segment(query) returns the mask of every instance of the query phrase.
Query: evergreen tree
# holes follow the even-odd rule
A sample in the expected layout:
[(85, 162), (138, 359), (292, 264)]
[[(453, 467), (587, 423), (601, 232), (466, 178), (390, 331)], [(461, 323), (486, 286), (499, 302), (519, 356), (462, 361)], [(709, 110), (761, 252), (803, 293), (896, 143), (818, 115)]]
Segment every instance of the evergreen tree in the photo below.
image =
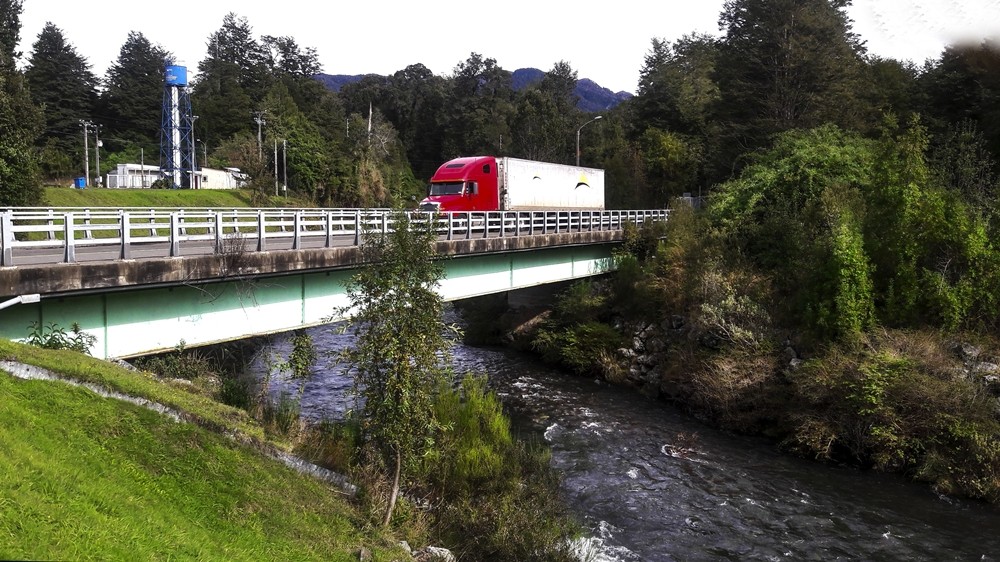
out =
[[(52, 144), (65, 154), (74, 156), (73, 161), (82, 161), (81, 120), (93, 120), (96, 112), (98, 80), (90, 69), (90, 65), (65, 38), (61, 30), (50, 22), (44, 26), (35, 43), (25, 71), (25, 78), (35, 103), (42, 107), (45, 120), (45, 140), (52, 139)], [(57, 170), (68, 174), (70, 170)]]
[(16, 62), (20, 55), (16, 50), (20, 35), (20, 17), (23, 3), (19, 0), (0, 0), (0, 206), (26, 206), (40, 204), (42, 194), (38, 174), (37, 161), (32, 147), (42, 131), (43, 119), (41, 111), (32, 101), (22, 73), (17, 70)]
[(649, 127), (685, 134), (699, 136), (704, 135), (712, 108), (719, 98), (719, 89), (714, 79), (718, 50), (718, 40), (706, 35), (686, 35), (671, 45), (660, 39), (654, 39), (641, 71), (637, 95), (633, 104), (636, 120)]
[(445, 79), (434, 75), (429, 69), (420, 64), (415, 64), (393, 74), (386, 87), (385, 104), (378, 105), (400, 134), (400, 141), (404, 144), (409, 162), (416, 176), (425, 180), (429, 178), (444, 160), (442, 153), (443, 124), (445, 118), (447, 84)]
[(446, 158), (478, 154), (502, 155), (505, 142), (509, 145), (510, 133), (510, 123), (514, 109), (514, 94), (510, 72), (499, 67), (493, 58), (483, 58), (479, 53), (472, 53), (467, 60), (458, 64), (451, 79), (452, 87), (449, 97), (445, 140), (443, 146)]
[(107, 140), (112, 147), (121, 146), (125, 143), (142, 147), (153, 157), (158, 151), (158, 137), (162, 122), (162, 104), (166, 66), (173, 63), (173, 56), (162, 48), (152, 44), (141, 32), (131, 31), (121, 48), (118, 58), (108, 69), (105, 79), (105, 88), (100, 97), (100, 122), (105, 124)]
[(23, 10), (23, 0), (0, 0), (0, 66), (0, 72), (11, 72), (16, 69), (16, 64), (21, 55), (17, 48), (20, 41), (20, 34), (21, 30), (20, 15)]
[(192, 105), (194, 111), (200, 118), (198, 123), (201, 137), (214, 146), (239, 132), (257, 132), (254, 117), (262, 110), (261, 103), (269, 90), (274, 79), (269, 66), (269, 57), (265, 48), (252, 37), (252, 29), (246, 18), (229, 12), (224, 18), (222, 27), (209, 37), (206, 57), (198, 64), (199, 76), (192, 93)]
[(656, 38), (641, 70), (638, 94), (631, 105), (633, 120), (636, 125), (634, 135), (643, 152), (643, 160), (648, 164), (647, 177), (653, 189), (650, 200), (662, 205), (667, 196), (688, 192), (697, 193), (708, 187), (705, 176), (706, 154), (716, 149), (718, 134), (714, 111), (721, 94), (714, 77), (719, 54), (718, 40), (706, 35), (683, 36), (672, 45)]
[(524, 158), (566, 164), (575, 163), (575, 132), (577, 127), (592, 117), (584, 114), (576, 108), (578, 97), (575, 93), (577, 74), (566, 61), (558, 61), (537, 85), (518, 93), (516, 111), (512, 123), (512, 153)]
[(967, 119), (976, 123), (979, 130), (983, 133), (988, 148), (995, 160), (1000, 160), (1000, 43), (987, 41), (979, 45), (958, 45), (947, 47), (938, 60), (927, 66), (919, 79), (920, 89), (926, 97), (926, 107), (924, 112), (928, 117), (928, 127), (934, 133), (940, 135)]
[(727, 0), (720, 18), (720, 28), (726, 32), (721, 44), (716, 74), (722, 98), (718, 106), (723, 144), (716, 173), (723, 177), (741, 167), (740, 155), (767, 146), (775, 133), (797, 128), (810, 128), (829, 122), (851, 129), (859, 128), (857, 92), (861, 91), (860, 64), (863, 47), (851, 28), (846, 12), (850, 0)]

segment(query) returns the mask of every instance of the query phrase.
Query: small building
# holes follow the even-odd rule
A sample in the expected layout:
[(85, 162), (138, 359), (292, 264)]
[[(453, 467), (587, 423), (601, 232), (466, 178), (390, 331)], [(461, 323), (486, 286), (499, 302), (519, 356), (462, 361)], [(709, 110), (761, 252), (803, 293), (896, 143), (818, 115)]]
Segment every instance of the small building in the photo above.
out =
[(203, 168), (197, 170), (194, 188), (199, 189), (237, 189), (243, 187), (247, 182), (246, 174), (242, 173), (238, 168), (229, 167), (221, 169)]
[(140, 164), (118, 164), (114, 174), (107, 174), (107, 188), (151, 188), (154, 182), (163, 177), (161, 169), (157, 166)]
[[(115, 174), (107, 174), (107, 187), (128, 189), (137, 188), (152, 188), (155, 181), (166, 178), (161, 168), (157, 166), (136, 164), (118, 164)], [(229, 167), (223, 169), (201, 168), (191, 178), (191, 188), (196, 189), (237, 189), (243, 187), (248, 180), (247, 176), (237, 168)]]

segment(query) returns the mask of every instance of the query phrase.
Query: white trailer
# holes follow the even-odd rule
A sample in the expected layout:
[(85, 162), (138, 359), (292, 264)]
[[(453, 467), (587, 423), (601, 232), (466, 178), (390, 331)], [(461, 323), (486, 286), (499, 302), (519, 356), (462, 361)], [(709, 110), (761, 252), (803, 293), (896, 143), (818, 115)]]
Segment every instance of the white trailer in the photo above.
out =
[(604, 170), (504, 157), (497, 158), (501, 208), (507, 210), (565, 209), (582, 210), (603, 210), (605, 206), (605, 193)]

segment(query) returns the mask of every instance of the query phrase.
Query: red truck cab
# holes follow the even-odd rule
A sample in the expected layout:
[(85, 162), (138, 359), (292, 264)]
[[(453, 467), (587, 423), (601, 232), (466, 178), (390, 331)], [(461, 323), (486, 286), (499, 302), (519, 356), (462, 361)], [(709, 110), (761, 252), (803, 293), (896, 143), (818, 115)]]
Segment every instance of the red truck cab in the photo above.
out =
[(442, 164), (430, 179), (427, 195), (419, 204), (420, 211), (438, 212), (461, 211), (493, 211), (500, 210), (500, 200), (497, 163), (496, 158), (489, 156), (455, 158)]

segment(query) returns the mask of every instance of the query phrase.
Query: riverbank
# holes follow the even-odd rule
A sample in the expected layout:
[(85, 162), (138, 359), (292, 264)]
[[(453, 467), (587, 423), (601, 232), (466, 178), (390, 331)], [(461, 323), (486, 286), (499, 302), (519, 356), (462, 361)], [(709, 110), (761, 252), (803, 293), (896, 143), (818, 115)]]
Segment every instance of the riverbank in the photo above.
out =
[(940, 493), (996, 503), (1000, 500), (1000, 421), (1000, 349), (995, 340), (981, 334), (944, 334), (930, 330), (877, 330), (856, 341), (815, 343), (788, 334), (781, 339), (724, 339), (725, 331), (706, 328), (702, 319), (679, 315), (656, 317), (654, 309), (635, 306), (635, 300), (649, 294), (650, 288), (636, 285), (638, 279), (612, 275), (599, 281), (578, 283), (551, 300), (551, 306), (509, 310), (502, 299), (482, 299), (464, 306), (471, 342), (503, 345), (531, 353), (550, 363), (579, 374), (632, 388), (639, 393), (675, 405), (693, 417), (722, 430), (764, 437), (784, 453), (816, 461), (898, 474)]
[[(185, 382), (165, 380), (69, 351), (44, 350), (5, 341), (0, 343), (0, 354), (8, 361), (34, 367), (35, 372), (55, 373), (61, 380), (27, 380), (0, 373), (0, 443), (6, 451), (0, 463), (0, 559), (151, 559), (163, 557), (240, 560), (283, 559), (356, 561), (363, 551), (368, 560), (399, 560), (408, 557), (395, 535), (368, 525), (341, 486), (294, 470), (274, 456), (288, 452), (291, 444), (270, 438), (246, 413), (206, 398)], [(104, 399), (95, 389), (119, 397)]]

